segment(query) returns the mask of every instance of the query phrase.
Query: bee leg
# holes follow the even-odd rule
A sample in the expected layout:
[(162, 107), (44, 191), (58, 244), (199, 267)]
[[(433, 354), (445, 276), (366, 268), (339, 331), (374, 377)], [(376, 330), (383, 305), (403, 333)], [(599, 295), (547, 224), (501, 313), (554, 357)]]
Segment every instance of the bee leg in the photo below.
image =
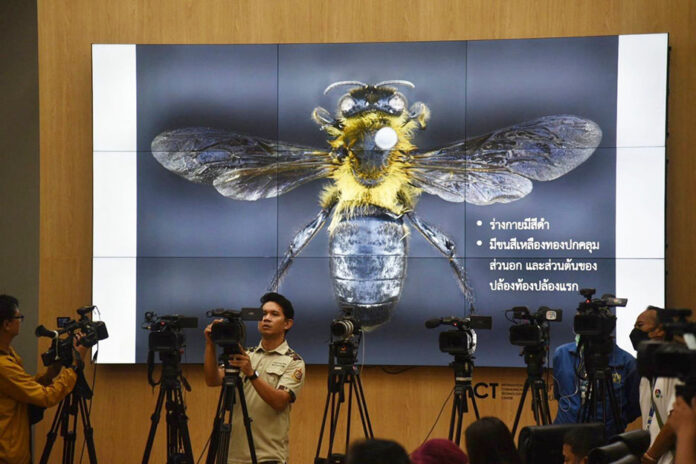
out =
[(312, 221), (311, 221), (294, 236), (279, 265), (269, 289), (272, 291), (277, 291), (279, 283), (282, 278), (294, 259), (302, 250), (315, 236), (325, 224), (330, 213), (330, 209), (322, 209)]
[(456, 246), (453, 240), (445, 234), (433, 226), (420, 219), (414, 212), (406, 213), (406, 215), (417, 230), (440, 252), (449, 259), (449, 262), (457, 278), (460, 288), (468, 302), (473, 303), (474, 299), (472, 290), (468, 282), (464, 268), (457, 259), (456, 252)]

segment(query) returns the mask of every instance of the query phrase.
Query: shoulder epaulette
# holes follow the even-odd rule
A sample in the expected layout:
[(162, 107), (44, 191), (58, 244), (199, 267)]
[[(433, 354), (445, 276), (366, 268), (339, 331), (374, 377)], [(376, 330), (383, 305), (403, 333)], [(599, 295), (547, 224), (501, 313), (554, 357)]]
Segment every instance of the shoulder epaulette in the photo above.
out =
[(291, 357), (293, 361), (302, 360), (302, 359), (294, 350), (290, 349), (288, 349), (285, 354), (286, 356), (290, 356)]

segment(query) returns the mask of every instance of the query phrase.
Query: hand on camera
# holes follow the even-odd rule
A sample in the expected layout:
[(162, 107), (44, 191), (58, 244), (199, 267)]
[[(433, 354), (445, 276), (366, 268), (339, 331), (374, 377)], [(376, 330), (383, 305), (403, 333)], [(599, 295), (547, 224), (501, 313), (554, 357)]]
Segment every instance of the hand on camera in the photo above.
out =
[(246, 376), (251, 376), (254, 374), (254, 370), (251, 365), (250, 359), (241, 345), (239, 346), (241, 353), (239, 354), (234, 354), (229, 357), (231, 366), (239, 368), (242, 373)]
[(208, 325), (207, 326), (204, 330), (204, 335), (207, 343), (213, 343), (212, 339), (211, 338), (211, 334), (213, 325), (223, 321), (223, 319), (216, 319)]
[(678, 396), (673, 409), (669, 417), (668, 422), (674, 430), (677, 435), (684, 434), (696, 434), (696, 396), (693, 396), (690, 407), (686, 402), (683, 397)]

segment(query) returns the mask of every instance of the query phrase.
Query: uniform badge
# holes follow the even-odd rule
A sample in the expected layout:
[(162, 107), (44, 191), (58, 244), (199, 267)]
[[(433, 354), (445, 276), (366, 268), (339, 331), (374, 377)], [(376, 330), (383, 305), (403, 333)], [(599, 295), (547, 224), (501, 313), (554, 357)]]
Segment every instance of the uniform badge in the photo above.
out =
[(659, 389), (655, 389), (654, 394), (655, 398), (661, 398), (662, 396), (661, 390)]
[(301, 369), (297, 369), (294, 373), (294, 377), (297, 381), (301, 381), (301, 380), (303, 376), (303, 372)]
[(621, 373), (615, 372), (612, 374), (612, 377), (613, 383), (618, 384), (620, 384), (622, 379)]

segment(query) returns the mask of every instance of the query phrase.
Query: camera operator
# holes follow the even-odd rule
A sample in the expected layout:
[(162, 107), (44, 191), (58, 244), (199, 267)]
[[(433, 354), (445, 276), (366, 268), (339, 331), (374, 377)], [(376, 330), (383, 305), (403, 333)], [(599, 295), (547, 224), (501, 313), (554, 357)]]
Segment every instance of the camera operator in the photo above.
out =
[[(244, 378), (244, 392), (249, 413), (253, 421), (251, 425), (257, 457), (260, 464), (285, 463), (288, 458), (288, 442), (290, 405), (294, 402), (304, 383), (305, 364), (301, 357), (288, 346), (285, 336), (293, 325), (294, 311), (291, 302), (278, 293), (267, 293), (261, 297), (263, 318), (258, 324), (261, 340), (258, 346), (249, 349), (241, 354), (231, 355), (230, 366), (239, 368)], [(251, 463), (239, 402), (234, 407), (229, 457), (229, 463)], [(218, 364), (216, 356), (216, 347), (210, 336), (213, 324), (220, 323), (220, 318), (205, 328), (206, 345), (204, 367), (207, 386), (220, 386), (225, 372)]]
[[(667, 420), (676, 398), (675, 388), (679, 381), (675, 378), (660, 377), (653, 379), (642, 377), (640, 383), (640, 401), (643, 429), (650, 432), (651, 445), (641, 459), (643, 464), (670, 464), (674, 462), (674, 456), (671, 450), (675, 443), (675, 435)], [(639, 315), (630, 336), (634, 349), (638, 350), (638, 346), (642, 341), (653, 340), (664, 340), (665, 334), (658, 317), (658, 308), (650, 306)]]
[(672, 413), (669, 418), (666, 425), (670, 427), (676, 434), (676, 453), (675, 464), (688, 464), (696, 462), (696, 396), (692, 399), (690, 407), (682, 397), (677, 397)]
[[(45, 408), (56, 405), (71, 392), (75, 385), (77, 378), (75, 369), (62, 369), (60, 363), (50, 366), (42, 376), (32, 376), (24, 370), (22, 360), (11, 345), (12, 340), (19, 334), (21, 323), (24, 317), (19, 311), (18, 299), (8, 295), (0, 295), (0, 462), (12, 464), (25, 464), (31, 462), (30, 439), (29, 404)], [(81, 359), (88, 349), (84, 346), (74, 345)], [(79, 340), (79, 335), (75, 340)]]
[[(584, 369), (584, 355), (578, 348), (579, 334), (574, 341), (560, 346), (556, 349), (553, 358), (554, 396), (558, 402), (558, 412), (553, 424), (579, 423), (579, 414), (588, 383)], [(635, 358), (612, 342), (613, 348), (609, 361), (612, 377), (612, 383), (623, 423), (628, 424), (640, 416), (639, 393), (639, 377)], [(607, 436), (612, 436), (623, 432), (625, 427), (621, 428), (614, 422), (611, 412), (607, 409), (605, 426)], [(586, 377), (580, 379), (578, 375)]]

